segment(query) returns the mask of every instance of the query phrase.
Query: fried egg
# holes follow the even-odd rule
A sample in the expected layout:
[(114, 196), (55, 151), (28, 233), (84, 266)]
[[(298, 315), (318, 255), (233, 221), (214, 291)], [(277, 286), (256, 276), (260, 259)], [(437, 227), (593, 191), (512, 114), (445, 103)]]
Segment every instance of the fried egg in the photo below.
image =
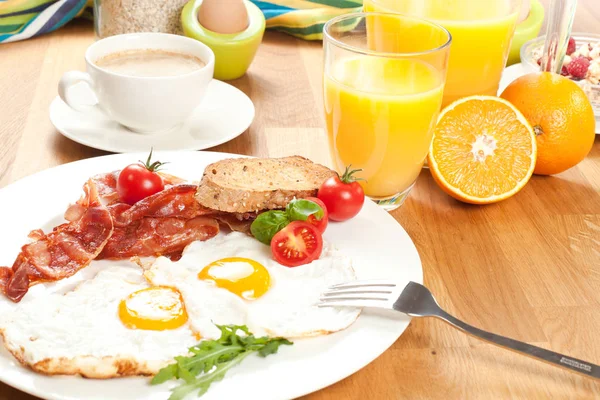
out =
[(344, 329), (353, 323), (361, 310), (348, 308), (320, 308), (316, 306), (322, 293), (331, 285), (357, 279), (349, 259), (326, 242), (320, 258), (312, 263), (292, 268), (282, 266), (272, 259), (270, 247), (244, 234), (233, 232), (226, 235), (222, 234), (208, 241), (191, 243), (185, 250), (180, 260), (175, 262), (160, 256), (144, 275), (154, 285), (176, 288), (181, 294), (188, 312), (191, 328), (200, 336), (206, 338), (218, 338), (220, 332), (214, 324), (236, 324), (247, 325), (251, 331), (258, 335), (281, 336), (289, 338), (320, 335)]
[(96, 277), (83, 282), (67, 293), (56, 293), (35, 297), (26, 302), (19, 303), (10, 311), (0, 317), (0, 329), (7, 348), (19, 361), (37, 371), (49, 374), (80, 374), (88, 377), (105, 378), (129, 375), (153, 374), (172, 360), (174, 356), (186, 354), (189, 347), (197, 343), (198, 339), (187, 323), (188, 316), (181, 294), (172, 287), (152, 287), (144, 278), (141, 269), (126, 263), (117, 264), (97, 272)]

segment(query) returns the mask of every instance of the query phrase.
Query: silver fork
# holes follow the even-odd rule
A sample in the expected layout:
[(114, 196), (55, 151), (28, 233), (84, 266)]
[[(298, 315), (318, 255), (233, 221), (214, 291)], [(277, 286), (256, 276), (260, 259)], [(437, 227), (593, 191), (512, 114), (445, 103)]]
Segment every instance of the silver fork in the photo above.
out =
[(327, 291), (321, 295), (320, 301), (317, 305), (321, 307), (341, 306), (358, 307), (369, 307), (395, 310), (416, 317), (436, 317), (473, 336), (500, 346), (546, 362), (578, 372), (595, 378), (600, 379), (600, 366), (522, 342), (476, 328), (454, 317), (446, 312), (440, 307), (431, 293), (425, 286), (410, 281), (405, 287), (399, 286), (390, 281), (382, 280), (367, 280), (350, 282), (333, 286)]

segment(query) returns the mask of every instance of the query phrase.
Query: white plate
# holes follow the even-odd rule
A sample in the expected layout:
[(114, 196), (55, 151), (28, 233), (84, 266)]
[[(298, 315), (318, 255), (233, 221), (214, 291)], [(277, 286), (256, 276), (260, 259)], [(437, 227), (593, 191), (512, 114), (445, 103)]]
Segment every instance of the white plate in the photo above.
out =
[[(142, 134), (133, 132), (109, 118), (106, 114), (95, 107), (85, 112), (78, 112), (69, 107), (57, 96), (50, 105), (50, 120), (57, 130), (66, 137), (81, 144), (102, 150), (121, 153), (126, 152), (147, 152), (152, 146), (156, 151), (165, 150), (202, 150), (224, 143), (242, 134), (250, 125), (254, 119), (255, 111), (252, 101), (239, 89), (218, 80), (213, 80), (209, 85), (205, 99), (188, 120), (180, 127), (167, 132), (152, 134)], [(79, 84), (70, 89), (75, 101), (85, 104), (94, 104), (94, 97), (85, 84)]]
[[(528, 73), (524, 66), (520, 63), (509, 66), (505, 69), (502, 76), (501, 80), (499, 84), (499, 88), (498, 95), (500, 95), (508, 85), (518, 78)], [(600, 118), (596, 116), (596, 126), (595, 133), (600, 135)]]
[[(395, 342), (408, 325), (410, 318), (404, 315), (365, 310), (354, 324), (344, 331), (321, 337), (297, 340), (293, 346), (283, 346), (278, 354), (266, 358), (250, 357), (229, 373), (223, 381), (213, 384), (203, 399), (290, 399), (315, 391), (339, 381), (367, 365)], [(122, 154), (89, 159), (59, 166), (28, 177), (0, 190), (1, 244), (0, 265), (11, 265), (30, 229), (41, 227), (46, 230), (60, 222), (67, 205), (80, 197), (82, 184), (93, 174), (114, 170), (142, 158), (146, 154)], [(422, 271), (419, 256), (410, 238), (396, 220), (372, 202), (367, 201), (358, 216), (344, 223), (330, 223), (324, 238), (353, 258), (355, 270), (359, 279), (387, 278), (403, 284), (413, 281), (422, 283)], [(168, 385), (150, 386), (147, 378), (140, 377), (105, 380), (93, 380), (76, 377), (51, 377), (39, 375), (23, 367), (0, 345), (0, 380), (19, 389), (43, 398), (67, 400), (114, 399), (168, 399)], [(165, 152), (157, 154), (155, 159), (169, 162), (166, 172), (192, 180), (199, 180), (206, 164), (235, 155), (207, 152)], [(0, 312), (14, 305), (3, 297), (0, 300)], [(27, 296), (43, 295), (44, 287), (34, 287)], [(77, 275), (93, 270), (95, 266), (88, 266)]]

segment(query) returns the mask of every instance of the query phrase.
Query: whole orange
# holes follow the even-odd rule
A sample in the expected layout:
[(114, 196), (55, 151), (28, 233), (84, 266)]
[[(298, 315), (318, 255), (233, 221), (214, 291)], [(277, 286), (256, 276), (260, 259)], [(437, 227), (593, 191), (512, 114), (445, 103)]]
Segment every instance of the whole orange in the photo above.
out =
[(595, 120), (592, 107), (584, 91), (574, 82), (562, 76), (546, 72), (526, 74), (513, 82), (502, 92), (501, 97), (510, 102), (522, 113), (534, 129), (538, 145), (537, 158), (534, 174), (550, 175), (562, 172), (574, 166), (584, 159), (591, 149), (595, 138)]

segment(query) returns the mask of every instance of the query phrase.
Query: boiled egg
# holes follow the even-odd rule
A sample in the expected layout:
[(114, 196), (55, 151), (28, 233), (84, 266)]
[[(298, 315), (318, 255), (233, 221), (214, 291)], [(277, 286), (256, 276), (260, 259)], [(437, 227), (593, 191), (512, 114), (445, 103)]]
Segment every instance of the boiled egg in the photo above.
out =
[(248, 27), (249, 23), (248, 12), (243, 0), (204, 0), (200, 6), (198, 16), (198, 21), (204, 28), (217, 33), (224, 34), (232, 34), (242, 32)]

